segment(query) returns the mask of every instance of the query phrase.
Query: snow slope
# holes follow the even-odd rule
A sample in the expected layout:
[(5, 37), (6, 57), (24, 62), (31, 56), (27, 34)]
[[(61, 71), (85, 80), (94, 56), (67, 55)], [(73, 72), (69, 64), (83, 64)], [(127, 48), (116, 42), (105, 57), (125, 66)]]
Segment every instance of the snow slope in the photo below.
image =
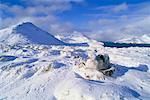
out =
[(26, 23), (23, 23), (19, 25), (8, 28), (0, 31), (0, 41), (4, 41), (2, 42), (10, 44), (23, 43), (32, 43), (46, 45), (60, 45), (65, 44), (65, 43), (59, 40), (52, 35), (47, 32), (42, 30), (36, 26), (29, 22), (24, 22)]
[(144, 44), (150, 43), (150, 35), (145, 35), (147, 34), (140, 36), (132, 36), (128, 38), (122, 39), (115, 42), (122, 43), (144, 43), (142, 44), (146, 43)]
[[(72, 43), (80, 38), (83, 40), (87, 41), (89, 46), (82, 46), (78, 47), (76, 46), (54, 45), (26, 44), (8, 45), (4, 43), (6, 41), (1, 41), (0, 46), (0, 99), (5, 100), (149, 100), (150, 98), (150, 48), (141, 48), (137, 47), (127, 48), (113, 48), (103, 47), (102, 43), (94, 41), (82, 36), (78, 36), (74, 37), (69, 36), (70, 40), (68, 40)], [(98, 54), (102, 54), (104, 53), (109, 54), (111, 63), (116, 69), (116, 70), (112, 77), (105, 76), (101, 74), (94, 70), (88, 70), (81, 68), (80, 64), (88, 59), (93, 57)], [(2, 31), (10, 33), (7, 29)], [(68, 37), (60, 37), (63, 39), (68, 39)], [(86, 76), (92, 76), (87, 79)], [(7, 38), (3, 33), (3, 37)], [(19, 29), (18, 32), (23, 29)]]

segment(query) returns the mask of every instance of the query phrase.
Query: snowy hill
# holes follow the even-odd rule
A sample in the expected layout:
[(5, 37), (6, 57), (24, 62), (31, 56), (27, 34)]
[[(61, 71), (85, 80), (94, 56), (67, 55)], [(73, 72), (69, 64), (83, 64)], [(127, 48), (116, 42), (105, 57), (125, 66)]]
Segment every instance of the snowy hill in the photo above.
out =
[(8, 28), (0, 31), (0, 41), (4, 43), (12, 44), (21, 43), (32, 43), (46, 45), (60, 45), (65, 44), (65, 43), (59, 40), (52, 35), (47, 32), (46, 32), (42, 30), (36, 26), (29, 22), (25, 22), (27, 23), (23, 23), (14, 27)]
[(88, 37), (77, 31), (75, 31), (71, 33), (62, 33), (62, 35), (56, 35), (57, 38), (68, 43), (82, 43), (86, 42), (87, 43), (91, 41), (92, 40), (88, 38)]
[[(116, 48), (104, 47), (102, 43), (91, 39), (87, 38), (80, 34), (76, 36), (56, 36), (60, 39), (70, 43), (67, 45), (59, 45), (64, 43), (54, 37), (46, 32), (41, 30), (31, 23), (25, 23), (11, 28), (7, 28), (3, 30), (0, 30), (0, 100), (149, 100), (150, 96), (150, 48), (141, 48), (137, 47), (123, 48)], [(96, 70), (84, 68), (82, 65), (87, 64), (86, 62), (90, 59), (95, 59), (95, 56), (99, 54), (106, 54), (110, 56), (111, 67), (112, 66), (116, 69), (112, 76), (106, 76)], [(86, 41), (89, 46), (67, 46), (72, 44), (77, 45), (76, 43), (82, 42)], [(42, 45), (44, 44), (58, 44), (56, 45)], [(92, 64), (88, 63), (88, 66), (92, 66)], [(9, 44), (16, 44), (18, 45), (7, 45)], [(20, 45), (17, 43), (22, 43)], [(35, 45), (31, 43), (36, 43)]]
[(150, 35), (146, 35), (146, 34), (140, 37), (141, 36), (134, 36), (127, 38), (116, 41), (116, 42), (121, 43), (136, 43), (141, 44), (139, 43), (145, 44), (150, 43)]

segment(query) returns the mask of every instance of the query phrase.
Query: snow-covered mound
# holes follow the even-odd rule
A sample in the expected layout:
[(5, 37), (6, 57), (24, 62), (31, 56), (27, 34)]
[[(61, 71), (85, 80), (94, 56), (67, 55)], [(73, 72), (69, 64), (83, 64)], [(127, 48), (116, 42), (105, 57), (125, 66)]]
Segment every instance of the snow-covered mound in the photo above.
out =
[(25, 22), (27, 23), (23, 23), (14, 27), (9, 28), (1, 30), (0, 33), (0, 41), (4, 43), (12, 44), (25, 43), (32, 43), (46, 45), (60, 45), (65, 44), (65, 43), (59, 40), (52, 35), (47, 32), (42, 30), (36, 26), (29, 22)]
[(136, 43), (141, 44), (139, 43), (145, 44), (150, 43), (150, 35), (144, 34), (146, 35), (138, 36), (132, 36), (128, 38), (122, 39), (115, 42), (122, 43)]

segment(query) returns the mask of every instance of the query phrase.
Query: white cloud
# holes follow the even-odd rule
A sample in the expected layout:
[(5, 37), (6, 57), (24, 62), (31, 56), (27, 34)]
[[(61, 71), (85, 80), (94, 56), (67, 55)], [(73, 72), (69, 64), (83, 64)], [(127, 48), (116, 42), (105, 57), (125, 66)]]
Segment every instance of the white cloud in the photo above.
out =
[(112, 9), (114, 12), (118, 12), (123, 11), (128, 9), (128, 7), (127, 3), (122, 3), (124, 4), (121, 4), (117, 6), (116, 6)]
[(150, 23), (150, 15), (149, 17), (137, 18), (128, 19), (124, 20), (118, 19), (111, 20), (107, 19), (100, 19), (102, 20), (91, 22), (95, 24), (96, 25), (91, 24), (90, 27), (93, 31), (92, 34), (89, 34), (87, 35), (93, 38), (98, 40), (109, 41), (114, 41), (118, 40), (122, 38), (126, 38), (132, 36), (139, 36), (139, 37), (145, 34), (150, 34), (150, 27), (149, 29)]
[[(128, 7), (126, 7), (126, 4), (118, 5), (120, 6), (116, 5), (116, 8), (113, 4), (113, 7), (117, 9), (115, 13), (111, 11), (112, 12), (106, 10), (107, 9), (109, 8), (109, 10), (112, 6), (108, 6), (97, 9), (97, 10), (101, 9), (101, 10), (103, 9), (107, 11), (106, 12), (102, 14), (106, 14), (104, 16), (102, 15), (97, 15), (96, 14), (97, 18), (96, 20), (90, 20), (88, 24), (89, 25), (88, 27), (93, 31), (92, 34), (87, 33), (89, 37), (91, 37), (98, 40), (113, 41), (115, 41), (119, 39), (128, 37), (133, 36), (141, 36), (144, 34), (150, 34), (150, 27), (149, 29), (150, 23), (150, 10), (147, 9), (150, 9), (149, 3), (144, 3), (142, 4), (136, 4), (128, 5)], [(122, 11), (123, 9), (125, 13), (122, 13)], [(94, 14), (93, 16), (95, 16)]]
[(68, 22), (62, 22), (58, 15), (57, 17), (56, 14), (61, 13), (64, 11), (72, 9), (71, 8), (71, 2), (76, 2), (78, 3), (84, 1), (82, 0), (23, 0), (26, 6), (17, 5), (1, 4), (0, 3), (1, 19), (0, 27), (1, 29), (15, 24), (19, 22), (26, 21), (30, 21), (34, 23), (43, 29), (50, 32), (54, 33), (67, 31), (71, 31), (72, 29), (72, 25)]
[(95, 8), (95, 10), (99, 10), (103, 12), (104, 13), (116, 13), (127, 10), (128, 8), (128, 4), (126, 3), (121, 3), (123, 4), (115, 5), (101, 6)]
[[(3, 28), (9, 26), (9, 25), (13, 25), (19, 22), (26, 21), (30, 21), (45, 30), (52, 33), (71, 32), (75, 30), (85, 31), (87, 32), (84, 33), (88, 36), (98, 40), (114, 41), (127, 36), (136, 35), (150, 34), (150, 27), (149, 29), (150, 23), (150, 3), (136, 4), (129, 4), (123, 3), (119, 5), (114, 5), (98, 7), (94, 10), (101, 12), (94, 14), (89, 13), (86, 15), (90, 15), (91, 19), (92, 17), (93, 19), (88, 21), (88, 22), (89, 23), (84, 26), (82, 26), (83, 30), (79, 25), (79, 27), (75, 27), (72, 23), (68, 22), (64, 22), (61, 20), (61, 16), (56, 16), (56, 14), (59, 14), (65, 11), (70, 10), (72, 6), (72, 2), (80, 3), (84, 0), (29, 0), (31, 1), (24, 0), (26, 6), (14, 5), (4, 4), (0, 4), (1, 13), (0, 11), (1, 16), (0, 20), (1, 22), (0, 24), (0, 28)], [(86, 30), (90, 31), (88, 33)]]

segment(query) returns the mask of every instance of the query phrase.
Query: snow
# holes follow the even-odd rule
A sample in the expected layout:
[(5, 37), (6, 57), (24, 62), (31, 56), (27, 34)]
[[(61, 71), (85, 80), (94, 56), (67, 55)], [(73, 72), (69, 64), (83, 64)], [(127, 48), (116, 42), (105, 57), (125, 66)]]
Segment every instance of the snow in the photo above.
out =
[(138, 43), (138, 44), (142, 43), (145, 44), (143, 43), (148, 44), (150, 43), (150, 35), (146, 34), (145, 34), (141, 36), (131, 36), (128, 38), (124, 38), (120, 40), (118, 40), (115, 42), (122, 43)]
[(32, 44), (47, 45), (59, 45), (76, 46), (88, 46), (88, 44), (84, 42), (86, 41), (81, 42), (71, 43), (66, 43), (56, 38), (56, 37), (49, 33), (39, 28), (30, 22), (23, 22), (25, 23), (21, 23), (18, 25), (14, 25), (8, 28), (1, 30), (0, 31), (0, 41), (5, 44), (12, 45), (24, 44), (24, 45), (32, 43)]
[(25, 22), (25, 23), (20, 24), (16, 26), (14, 26), (9, 29), (9, 27), (6, 31), (6, 29), (2, 30), (2, 32), (0, 32), (1, 36), (0, 34), (0, 40), (6, 41), (4, 42), (6, 43), (12, 44), (21, 43), (32, 43), (46, 45), (60, 45), (65, 44), (65, 43), (59, 40), (52, 35), (47, 32), (44, 31), (39, 28), (33, 24), (29, 22)]
[[(33, 38), (38, 36), (33, 32), (34, 36), (26, 38), (31, 42), (27, 44), (22, 44), (22, 42), (16, 45), (5, 44), (5, 40), (0, 42), (0, 99), (13, 100), (121, 100), (134, 100), (138, 99), (145, 100), (149, 100), (150, 96), (150, 48), (131, 47), (129, 48), (115, 48), (103, 47), (103, 43), (98, 42), (94, 40), (91, 40), (85, 37), (83, 38), (83, 35), (79, 36), (71, 36), (66, 37), (61, 36), (61, 39), (64, 40), (70, 38), (69, 43), (74, 43), (79, 40), (76, 38), (79, 37), (83, 39), (80, 42), (85, 39), (89, 46), (73, 46), (57, 45), (58, 41), (57, 41), (56, 45), (42, 45), (39, 43), (45, 43), (41, 40), (35, 41), (32, 42), (37, 42), (37, 44), (32, 43), (30, 39), (35, 39)], [(92, 67), (93, 59), (97, 54), (108, 54), (110, 57), (110, 61), (113, 67), (117, 68), (115, 72), (111, 77), (104, 75)], [(3, 32), (10, 34), (10, 29), (4, 31), (0, 31), (0, 37), (2, 38), (8, 39)], [(26, 31), (33, 27), (28, 27), (22, 35), (24, 40), (24, 36), (30, 36)], [(15, 29), (19, 32), (23, 31), (25, 26), (23, 24), (23, 28)], [(86, 67), (84, 67), (83, 62), (85, 63)], [(49, 36), (47, 33), (45, 36)], [(14, 43), (18, 43), (18, 41)], [(52, 43), (51, 41), (48, 43)]]

